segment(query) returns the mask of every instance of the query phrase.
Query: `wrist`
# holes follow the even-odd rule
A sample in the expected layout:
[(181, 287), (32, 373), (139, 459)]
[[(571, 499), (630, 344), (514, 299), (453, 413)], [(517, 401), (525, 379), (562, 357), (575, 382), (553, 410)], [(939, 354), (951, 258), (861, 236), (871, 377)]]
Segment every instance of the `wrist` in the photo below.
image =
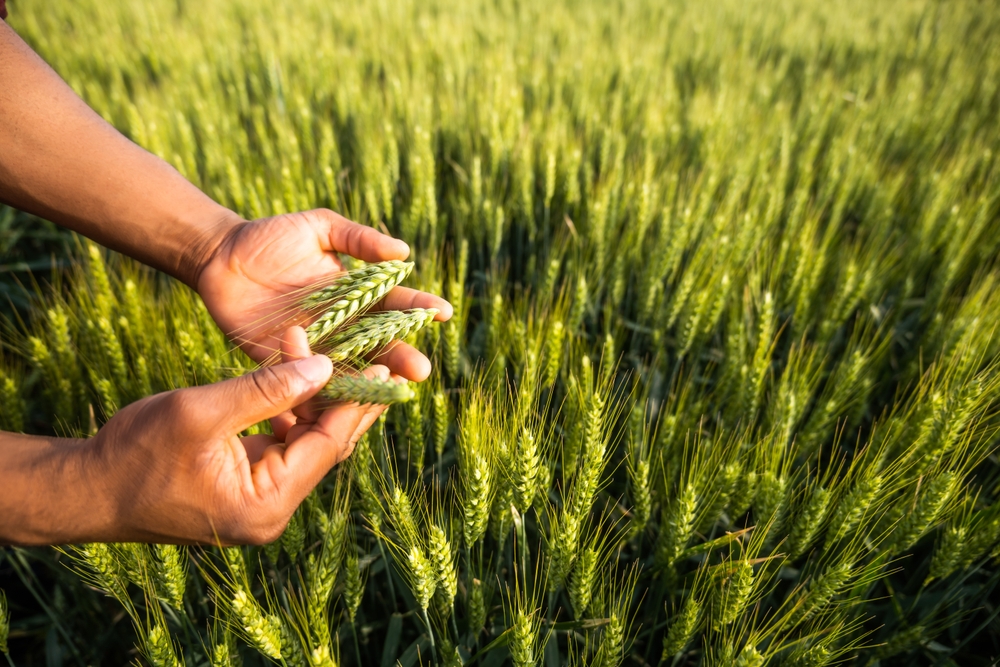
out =
[(31, 545), (47, 545), (99, 540), (105, 535), (111, 522), (110, 507), (105, 494), (97, 486), (102, 477), (90, 469), (93, 456), (92, 442), (86, 439), (28, 436), (3, 433), (0, 438), (0, 514), (5, 520), (0, 523), (0, 543)]
[(199, 282), (205, 267), (223, 251), (234, 234), (248, 222), (234, 212), (219, 205), (215, 210), (197, 213), (198, 222), (181, 226), (199, 230), (180, 253), (177, 270), (173, 275), (196, 291), (199, 291)]

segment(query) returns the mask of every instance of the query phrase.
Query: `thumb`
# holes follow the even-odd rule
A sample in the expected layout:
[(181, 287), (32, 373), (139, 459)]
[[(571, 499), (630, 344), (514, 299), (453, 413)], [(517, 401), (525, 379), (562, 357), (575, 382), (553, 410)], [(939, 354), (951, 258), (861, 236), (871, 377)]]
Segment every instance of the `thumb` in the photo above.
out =
[(201, 388), (213, 396), (205, 396), (204, 406), (207, 413), (214, 413), (214, 422), (230, 431), (237, 432), (289, 410), (313, 397), (328, 381), (332, 373), (332, 361), (324, 355), (314, 355), (296, 361), (262, 368), (243, 376)]

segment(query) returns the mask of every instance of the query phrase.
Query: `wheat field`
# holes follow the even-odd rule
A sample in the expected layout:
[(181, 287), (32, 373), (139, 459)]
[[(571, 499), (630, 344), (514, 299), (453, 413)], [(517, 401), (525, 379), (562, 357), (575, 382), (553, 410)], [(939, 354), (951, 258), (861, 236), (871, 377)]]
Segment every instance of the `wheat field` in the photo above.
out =
[[(1000, 8), (984, 2), (721, 2), (448, 0), (421, 2), (27, 0), (12, 2), (11, 24), (91, 106), (119, 130), (246, 219), (325, 206), (406, 240), (413, 249), (409, 286), (442, 294), (456, 307), (451, 321), (407, 334), (434, 361), (434, 374), (392, 408), (296, 512), (280, 540), (263, 547), (196, 548), (124, 543), (0, 551), (0, 644), (14, 664), (285, 665), (678, 666), (992, 665), (1000, 654), (1000, 463)], [(2, 429), (86, 435), (123, 406), (153, 392), (215, 381), (253, 368), (188, 288), (79, 239), (69, 249), (72, 267), (28, 283), (30, 305), (3, 325), (0, 383)]]

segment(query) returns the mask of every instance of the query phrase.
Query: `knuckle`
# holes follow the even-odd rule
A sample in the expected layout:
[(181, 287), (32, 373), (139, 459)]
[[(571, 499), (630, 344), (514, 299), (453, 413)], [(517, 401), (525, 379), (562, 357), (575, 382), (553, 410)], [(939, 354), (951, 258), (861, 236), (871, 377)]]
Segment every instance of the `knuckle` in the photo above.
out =
[(353, 453), (358, 442), (363, 434), (363, 432), (351, 438), (344, 444), (342, 449), (338, 453), (336, 459), (336, 465), (339, 465), (349, 458)]
[(357, 254), (361, 249), (364, 242), (365, 234), (365, 229), (359, 225), (353, 224), (347, 229), (347, 237), (349, 247), (354, 254)]
[(270, 367), (265, 367), (251, 374), (250, 377), (260, 395), (270, 404), (275, 405), (282, 404), (293, 394), (294, 386), (292, 379), (288, 373), (281, 373)]

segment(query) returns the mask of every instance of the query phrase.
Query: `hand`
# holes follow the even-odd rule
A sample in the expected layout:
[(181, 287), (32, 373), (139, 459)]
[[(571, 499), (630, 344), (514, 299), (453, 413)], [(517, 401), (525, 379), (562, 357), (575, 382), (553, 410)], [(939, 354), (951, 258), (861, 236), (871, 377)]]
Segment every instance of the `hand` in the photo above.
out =
[[(84, 473), (109, 490), (105, 498), (95, 498), (95, 505), (109, 507), (112, 528), (97, 536), (102, 540), (258, 544), (270, 543), (280, 535), (296, 507), (331, 468), (349, 455), (358, 440), (385, 407), (338, 404), (322, 412), (309, 407), (308, 401), (328, 380), (333, 369), (330, 360), (323, 355), (309, 356), (302, 328), (289, 329), (281, 343), (283, 363), (216, 384), (172, 391), (143, 399), (119, 411), (94, 437)], [(276, 435), (237, 436), (250, 425), (290, 411), (296, 416), (293, 420), (276, 423)], [(389, 378), (388, 368), (373, 365), (364, 372), (371, 377)]]
[[(239, 334), (242, 348), (258, 363), (269, 357), (279, 347), (275, 332), (288, 326), (287, 322), (273, 321), (291, 302), (281, 297), (344, 269), (335, 254), (341, 252), (369, 262), (405, 259), (409, 253), (408, 245), (371, 228), (354, 223), (329, 210), (318, 209), (239, 224), (224, 236), (198, 275), (197, 288), (214, 319), (227, 335)], [(414, 381), (423, 381), (430, 374), (430, 363), (424, 355), (401, 341), (376, 359), (393, 373)], [(451, 318), (451, 305), (439, 297), (404, 287), (397, 287), (389, 293), (379, 307), (386, 309), (437, 308), (440, 322)]]

